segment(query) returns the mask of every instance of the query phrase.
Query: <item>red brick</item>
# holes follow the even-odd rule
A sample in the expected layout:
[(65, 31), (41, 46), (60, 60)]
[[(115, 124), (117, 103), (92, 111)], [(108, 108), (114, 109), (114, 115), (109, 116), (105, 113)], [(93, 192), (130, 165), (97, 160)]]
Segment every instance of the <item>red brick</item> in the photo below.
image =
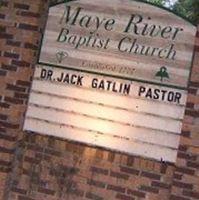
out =
[(157, 174), (145, 171), (142, 171), (141, 174), (141, 176), (147, 177), (152, 179), (159, 180), (160, 180), (160, 178), (161, 176)]
[(186, 196), (196, 199), (199, 199), (199, 192), (196, 192), (187, 190), (183, 190), (183, 195)]
[(7, 57), (17, 59), (19, 58), (19, 54), (14, 53), (10, 52), (4, 52), (4, 57)]
[(188, 160), (196, 160), (197, 158), (197, 156), (193, 155), (189, 154), (191, 153), (178, 152), (177, 154), (178, 158), (182, 158)]
[(101, 168), (92, 166), (90, 169), (90, 171), (91, 171), (98, 174), (108, 175), (108, 170), (106, 169)]
[(113, 162), (114, 162), (115, 157), (115, 153), (113, 152), (109, 152), (108, 155), (108, 161)]
[(187, 174), (192, 175), (196, 174), (195, 173), (195, 170), (183, 167), (178, 167), (177, 166), (176, 171)]
[(105, 188), (106, 184), (106, 183), (103, 182), (90, 179), (88, 181), (87, 179), (87, 184), (90, 185), (101, 188)]
[(160, 173), (165, 174), (167, 170), (168, 166), (167, 164), (162, 163), (160, 169)]
[(20, 23), (18, 27), (20, 29), (22, 29), (32, 31), (38, 31), (38, 26), (28, 24), (22, 23)]
[(134, 175), (139, 175), (139, 170), (132, 168), (121, 166), (120, 167), (120, 171), (123, 172)]
[(18, 200), (35, 200), (35, 199), (25, 196), (18, 196)]
[(0, 39), (13, 39), (13, 35), (12, 34), (4, 33), (0, 32)]
[(0, 160), (0, 165), (2, 166), (11, 167), (11, 162), (9, 161)]
[(4, 26), (0, 25), (0, 32), (6, 32), (6, 26)]
[(39, 158), (34, 158), (26, 156), (25, 155), (24, 161), (27, 162), (31, 163), (32, 164), (39, 164), (40, 162), (41, 161), (37, 159)]
[(107, 187), (108, 190), (112, 190), (118, 192), (125, 193), (125, 190), (127, 190), (123, 187), (109, 184)]
[(1, 1), (0, 4), (1, 7), (7, 7), (8, 6), (8, 2), (6, 1)]
[(11, 149), (4, 147), (0, 146), (0, 152), (11, 154), (15, 152), (13, 151), (15, 150)]
[(197, 118), (199, 118), (199, 111), (191, 110), (185, 110), (185, 115), (191, 116)]
[(56, 156), (60, 156), (61, 154), (62, 153), (58, 151), (53, 149), (47, 148), (45, 148), (44, 152), (51, 155)]
[(30, 87), (31, 83), (32, 82), (20, 80), (17, 80), (16, 85), (24, 86), (29, 87)]
[(182, 178), (182, 174), (174, 173), (173, 178), (176, 179), (181, 180)]
[(117, 172), (115, 172), (111, 170), (110, 172), (110, 176), (115, 177), (121, 179), (128, 180), (129, 179), (129, 175)]
[(197, 89), (195, 88), (189, 88), (188, 91), (188, 93), (196, 95), (197, 91)]
[(7, 120), (8, 116), (3, 114), (0, 114), (0, 120)]
[(8, 40), (6, 41), (6, 45), (14, 46), (18, 47), (22, 44), (21, 43), (20, 41)]
[(180, 188), (193, 189), (193, 184), (186, 183), (177, 181), (173, 181), (173, 185)]
[(12, 169), (11, 167), (6, 167), (2, 166), (4, 167), (0, 166), (0, 172), (5, 173), (10, 173)]
[(0, 121), (0, 125), (6, 128), (14, 129), (18, 129), (19, 128), (19, 124), (12, 123), (3, 121)]
[(5, 126), (4, 128), (0, 126), (0, 133), (4, 134), (8, 134), (7, 133)]
[(27, 144), (27, 149), (35, 151), (43, 152), (43, 147), (42, 147), (37, 144)]
[(39, 18), (41, 16), (39, 15), (41, 14), (28, 11), (22, 11), (18, 14), (25, 17), (35, 18)]
[(6, 76), (7, 72), (3, 70), (0, 70), (0, 76)]
[(24, 48), (35, 50), (39, 49), (38, 48), (38, 46), (31, 43), (26, 42), (24, 45)]
[(30, 67), (30, 63), (27, 62), (22, 60), (18, 61), (20, 60), (12, 60), (12, 64), (17, 66), (24, 67)]
[(14, 8), (26, 10), (28, 10), (30, 6), (28, 4), (24, 4), (16, 3), (14, 4)]
[(23, 92), (25, 92), (26, 89), (25, 88), (14, 85), (10, 84), (7, 84), (6, 87), (6, 89), (14, 91)]
[(17, 71), (17, 67), (16, 66), (8, 65), (2, 63), (2, 69), (10, 71)]
[(157, 193), (155, 194), (159, 193), (159, 190), (156, 188), (148, 186), (142, 185), (141, 186), (139, 189), (146, 192), (153, 193)]
[(23, 189), (15, 187), (12, 187), (11, 191), (14, 192), (25, 195), (27, 194), (27, 191)]
[(130, 156), (128, 156), (127, 159), (127, 165), (129, 166), (133, 166), (134, 161), (134, 157)]
[(199, 85), (199, 82), (195, 82), (191, 81), (189, 82), (189, 86), (193, 87), (197, 87), (198, 89)]
[(0, 138), (1, 140), (14, 141), (16, 140), (16, 137), (12, 136), (6, 134), (0, 133)]
[(79, 189), (74, 189), (70, 188), (70, 190), (69, 188), (67, 192), (74, 195), (81, 197), (84, 195), (84, 191), (83, 191)]
[(16, 93), (15, 91), (14, 96), (15, 98), (28, 99), (29, 95), (28, 94), (20, 93)]
[(0, 102), (0, 107), (5, 108), (9, 108), (11, 106), (9, 104), (4, 102)]
[(128, 189), (127, 192), (128, 195), (131, 195), (142, 198), (145, 198), (146, 194), (146, 193), (140, 191)]
[(187, 163), (187, 167), (189, 167), (199, 169), (199, 163), (197, 162), (188, 161)]
[(184, 145), (179, 145), (178, 150), (181, 151), (186, 152), (188, 147)]
[(55, 193), (55, 191), (53, 190), (41, 187), (39, 187), (38, 190), (38, 192), (43, 193), (49, 195), (54, 195)]
[(5, 102), (15, 104), (23, 104), (23, 100), (18, 99), (10, 97), (5, 97), (4, 100)]
[(190, 131), (183, 131), (182, 129), (181, 135), (185, 137), (190, 137), (190, 133), (191, 135)]
[(134, 200), (136, 199), (130, 196), (125, 195), (123, 194), (117, 193), (116, 198), (116, 199), (125, 200)]
[(186, 107), (190, 109), (193, 109), (194, 107), (194, 103), (191, 103), (187, 102)]
[(98, 195), (95, 194), (90, 192), (87, 192), (86, 194), (86, 198), (94, 200), (103, 200), (103, 198)]
[(0, 19), (4, 19), (5, 18), (5, 14), (0, 13)]
[(175, 195), (171, 195), (170, 200), (189, 200), (191, 199), (187, 198), (181, 196)]
[(152, 181), (151, 186), (156, 187), (167, 189), (170, 189), (171, 187), (171, 185), (163, 182), (156, 181)]

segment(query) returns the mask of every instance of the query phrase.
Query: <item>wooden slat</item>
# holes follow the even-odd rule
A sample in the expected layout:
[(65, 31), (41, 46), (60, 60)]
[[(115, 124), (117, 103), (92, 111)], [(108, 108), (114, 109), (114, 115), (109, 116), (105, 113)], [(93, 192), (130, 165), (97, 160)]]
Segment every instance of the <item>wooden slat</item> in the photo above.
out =
[[(36, 118), (42, 120), (46, 120), (50, 123), (56, 123), (68, 125), (78, 127), (82, 129), (88, 130), (96, 132), (103, 134), (134, 139), (138, 140), (142, 142), (150, 143), (166, 147), (177, 148), (178, 140), (178, 135), (171, 133), (167, 131), (160, 131), (142, 127), (132, 126), (130, 124), (117, 122), (112, 120), (108, 120), (91, 116), (84, 114), (78, 113), (78, 110), (71, 112), (65, 112), (60, 110), (56, 110), (51, 107), (46, 108), (46, 107), (31, 104), (26, 115), (30, 117)], [(65, 117), (60, 121), (57, 120), (58, 115)], [(122, 137), (121, 133), (116, 130), (122, 130)], [(79, 118), (82, 121), (78, 121)]]
[[(139, 83), (132, 81), (122, 80), (114, 78), (109, 78), (104, 76), (88, 74), (89, 73), (75, 72), (74, 70), (58, 69), (53, 69), (52, 67), (44, 66), (39, 65), (36, 69), (34, 77), (39, 80), (33, 82), (33, 88), (34, 90), (38, 90), (43, 92), (47, 91), (51, 93), (59, 95), (61, 93), (64, 97), (64, 94), (68, 95), (72, 95), (75, 98), (79, 98), (81, 95), (81, 98), (89, 98), (92, 102), (92, 100), (97, 101), (100, 103), (106, 103), (106, 101), (109, 101), (109, 105), (113, 103), (114, 105), (114, 100), (116, 95), (117, 96), (121, 94), (113, 92), (111, 93), (110, 91), (102, 90), (97, 89), (98, 93), (96, 93), (96, 90), (91, 87), (92, 80), (96, 77), (99, 81), (102, 80), (114, 82), (118, 84), (129, 84), (131, 85), (131, 89), (129, 93), (126, 97), (126, 98), (131, 97), (138, 99), (143, 99), (147, 101), (148, 102), (154, 102), (156, 106), (160, 106), (158, 102), (165, 103), (169, 103), (169, 105), (178, 104), (175, 102), (169, 102), (160, 100), (156, 100), (148, 98), (144, 98), (144, 97), (138, 95), (140, 86), (143, 86), (147, 88), (155, 88), (168, 91), (171, 91), (175, 93), (177, 92), (181, 93), (182, 96), (179, 105), (185, 106), (186, 103), (187, 91), (152, 85), (151, 84)], [(82, 89), (86, 89), (86, 91), (82, 91), (78, 89), (80, 87), (73, 87), (73, 85), (67, 83), (63, 84), (56, 82), (55, 83), (48, 81), (47, 80), (48, 84), (52, 84), (52, 89), (50, 90), (48, 89), (48, 85), (44, 83), (39, 83), (41, 82), (40, 77), (41, 71), (42, 69), (51, 70), (53, 70), (53, 78), (51, 79), (56, 79), (56, 77), (60, 77), (60, 74), (63, 73), (72, 75), (73, 74), (80, 75), (84, 77), (83, 85)], [(124, 101), (125, 98), (121, 98), (120, 101)], [(129, 107), (129, 105), (126, 100), (125, 102)], [(98, 98), (98, 95), (100, 95), (100, 98)], [(40, 85), (37, 84), (42, 84)], [(124, 106), (126, 105), (125, 103)]]
[(111, 136), (99, 134), (92, 132), (87, 131), (73, 127), (65, 125), (66, 126), (54, 123), (50, 123), (46, 121), (38, 120), (31, 118), (27, 118), (24, 127), (25, 130), (29, 130), (37, 132), (43, 134), (47, 134), (59, 137), (63, 137), (68, 139), (70, 140), (74, 140), (79, 142), (83, 142), (88, 144), (95, 145), (107, 148), (108, 149), (113, 149), (115, 150), (137, 155), (141, 155), (145, 157), (153, 158), (154, 159), (167, 161), (171, 162), (175, 162), (177, 151), (178, 150), (162, 147), (161, 147), (149, 144), (137, 142), (134, 140), (128, 140)]
[[(98, 13), (97, 17), (98, 16), (101, 18), (111, 19), (113, 18), (117, 20), (119, 22), (116, 27), (114, 32), (110, 32), (109, 35), (110, 35), (112, 39), (117, 40), (121, 39), (122, 36), (132, 36), (132, 34), (127, 34), (123, 32), (124, 27), (126, 26), (129, 19), (130, 14), (134, 12), (130, 12), (127, 16), (127, 14), (123, 15), (119, 15), (120, 10), (118, 10), (116, 16), (110, 15), (112, 14)], [(195, 30), (194, 26), (187, 26), (183, 24), (181, 25), (183, 29), (186, 36), (182, 36), (178, 38), (176, 38), (175, 43), (178, 50), (179, 46), (181, 46), (188, 45), (193, 46), (194, 42), (194, 37), (193, 33)], [(49, 15), (50, 22), (47, 24), (48, 28), (47, 32), (57, 32), (57, 30), (62, 28), (64, 23), (64, 21), (63, 20), (61, 24), (56, 22), (60, 22), (61, 17), (60, 12), (56, 11), (52, 12), (50, 12)], [(144, 36), (140, 35), (140, 38), (144, 41), (149, 43), (147, 44), (155, 43), (154, 41), (158, 42), (158, 44), (166, 44), (165, 40), (161, 38), (153, 38), (153, 42), (152, 40), (150, 43), (151, 37), (147, 36), (148, 35)], [(77, 26), (73, 26), (72, 29), (70, 27), (70, 31), (74, 33), (83, 34), (88, 34), (88, 30), (86, 29), (82, 29), (81, 27)], [(167, 23), (169, 22), (167, 20), (165, 23), (165, 18), (160, 18), (164, 20), (159, 20), (153, 19), (153, 24), (157, 24), (161, 23), (162, 25), (166, 26), (172, 22)], [(94, 10), (90, 10), (88, 5), (86, 11), (87, 15), (92, 16), (96, 16), (96, 11)], [(100, 35), (104, 36), (106, 35), (102, 28), (98, 28), (98, 33), (100, 33)], [(71, 12), (74, 12), (76, 7), (71, 7)], [(177, 27), (180, 25), (178, 24), (172, 23), (173, 26)], [(186, 51), (186, 49), (181, 49), (181, 51)], [(57, 26), (53, 26), (53, 24), (57, 24)], [(181, 40), (181, 39), (186, 39), (182, 41)], [(65, 27), (68, 28), (69, 26)]]
[[(108, 14), (116, 16), (116, 17), (122, 15), (127, 15), (127, 13), (139, 13), (145, 16), (146, 15), (153, 17), (153, 20), (157, 22), (159, 21), (163, 23), (171, 23), (175, 26), (179, 25), (184, 27), (188, 26), (190, 30), (194, 30), (194, 26), (191, 26), (190, 22), (182, 20), (183, 19), (177, 16), (173, 13), (162, 9), (156, 6), (151, 5), (143, 2), (131, 1), (125, 1), (117, 0), (110, 1), (108, 0), (103, 0), (104, 4), (102, 6), (102, 0), (96, 0), (91, 2), (90, 0), (79, 0), (81, 1), (76, 1), (75, 5), (78, 7), (79, 5), (87, 10), (87, 7), (90, 11), (94, 11), (98, 13)], [(65, 5), (61, 4), (58, 6), (50, 8), (57, 11), (57, 12), (54, 13), (58, 13), (58, 10), (60, 10), (60, 7), (64, 7)], [(73, 1), (66, 4), (69, 5), (74, 5)]]
[[(30, 97), (30, 103), (33, 107), (35, 106), (31, 104), (36, 104), (42, 106), (47, 107), (52, 109), (52, 105), (54, 106), (53, 107), (63, 111), (74, 113), (74, 112), (78, 113), (82, 115), (86, 115), (95, 118), (102, 118), (113, 121), (114, 120), (123, 124), (128, 123), (128, 120), (126, 119), (130, 112), (129, 111), (125, 111), (118, 107), (114, 108), (110, 108), (106, 106), (97, 104), (93, 104), (88, 100), (87, 102), (83, 102), (79, 101), (76, 99), (69, 99), (63, 98), (60, 96), (51, 95), (42, 93), (42, 94), (35, 93), (33, 92)], [(157, 131), (139, 127), (132, 126), (134, 127), (129, 127), (130, 131), (125, 134), (125, 130), (123, 133), (123, 136), (137, 138), (135, 139), (140, 139), (142, 141), (153, 142), (153, 143), (162, 144), (162, 146), (165, 141), (165, 145), (175, 147), (177, 147), (176, 140), (176, 136), (172, 134), (167, 132), (168, 130), (165, 132)], [(120, 132), (113, 132), (110, 134), (120, 135)], [(45, 111), (43, 110), (38, 110), (37, 113), (45, 113)], [(148, 120), (144, 119), (145, 117), (141, 118), (144, 122)], [(52, 114), (51, 116), (57, 116), (53, 114)], [(87, 129), (90, 129), (89, 125)], [(85, 124), (89, 124), (91, 123), (87, 123)], [(49, 90), (51, 91), (50, 87)], [(133, 117), (130, 118), (134, 119)], [(79, 124), (78, 122), (77, 125)]]
[[(77, 113), (73, 114), (72, 112), (65, 112), (45, 107), (39, 109), (35, 106), (30, 105), (28, 110), (27, 111), (27, 116), (39, 118), (47, 120), (50, 120), (53, 115), (54, 121), (58, 123), (59, 122), (64, 124), (69, 123), (72, 125), (76, 126), (77, 124), (83, 128), (87, 127), (89, 126), (91, 130), (108, 133), (109, 131), (116, 132), (119, 130), (123, 130), (124, 129), (123, 125), (126, 125), (135, 126), (153, 129), (163, 131), (168, 131), (174, 133), (180, 133), (182, 124), (180, 122), (172, 120), (157, 118), (150, 116), (145, 115), (141, 116), (135, 114), (133, 115), (125, 115), (124, 117), (126, 121), (127, 122), (119, 122), (111, 120), (105, 120), (98, 117), (93, 117), (87, 116), (85, 113), (84, 115)], [(117, 113), (118, 112), (114, 112), (111, 114), (116, 115)], [(119, 118), (121, 116), (115, 116)]]
[[(75, 52), (71, 49), (68, 49), (67, 52), (70, 56), (64, 60), (61, 64), (61, 66), (67, 66), (76, 69), (86, 70), (94, 72), (100, 72), (105, 74), (110, 75), (110, 74), (122, 77), (138, 79), (139, 80), (143, 80), (143, 79), (143, 75), (144, 77), (147, 73), (147, 77), (144, 80), (147, 81), (153, 82), (160, 83), (160, 79), (159, 77), (155, 77), (155, 74), (160, 70), (160, 66), (155, 65), (152, 67), (145, 65), (142, 66), (138, 69), (136, 69), (135, 65), (129, 66), (127, 67), (132, 70), (125, 70), (126, 66), (122, 64), (115, 73), (109, 70), (103, 69), (105, 70), (93, 69), (89, 66), (89, 64), (93, 65), (97, 65), (94, 63), (100, 63), (104, 65), (106, 65), (106, 63), (104, 63), (100, 62), (105, 58), (103, 56), (95, 55), (97, 54), (90, 55), (90, 51), (87, 51)], [(164, 84), (172, 85), (180, 87), (186, 87), (187, 85), (187, 78), (189, 75), (189, 70), (178, 69), (174, 71), (172, 68), (168, 67), (169, 76), (171, 77), (169, 81), (169, 79), (165, 79)], [(56, 59), (56, 53), (57, 53), (55, 48), (53, 48), (54, 52), (50, 53), (46, 53), (46, 51), (43, 51), (42, 56), (42, 62), (47, 63), (60, 65)], [(112, 57), (112, 55), (107, 54), (107, 57), (106, 57), (109, 62)], [(83, 61), (88, 63), (88, 67), (85, 65), (82, 66)], [(120, 69), (123, 67), (124, 71), (120, 73)], [(118, 66), (118, 64), (115, 60), (115, 65)], [(132, 71), (132, 74), (131, 74), (127, 72)], [(79, 60), (82, 60), (82, 63), (79, 62)], [(50, 47), (46, 47), (47, 49), (52, 47), (48, 46)], [(114, 64), (110, 64), (111, 67)]]
[[(159, 117), (163, 117), (178, 120), (183, 119), (184, 113), (184, 107), (180, 106), (175, 106), (177, 105), (172, 106), (165, 104), (161, 104), (157, 105), (157, 103), (149, 102), (144, 100), (127, 98), (123, 98), (115, 96), (114, 102), (108, 101), (104, 101), (102, 97), (100, 102), (96, 101), (91, 101), (89, 96), (85, 99), (81, 99), (81, 96), (75, 98), (66, 96), (62, 96), (62, 94), (58, 95), (51, 93), (42, 92), (38, 90), (39, 91), (32, 91), (29, 99), (29, 103), (41, 105), (45, 106), (49, 106), (53, 105), (54, 107), (59, 109), (68, 110), (73, 109), (73, 105), (75, 104), (74, 108), (80, 112), (90, 115), (100, 115), (100, 117), (106, 118), (111, 112), (117, 109), (124, 112), (121, 117), (129, 112), (140, 113), (144, 115), (150, 115)], [(50, 85), (48, 90), (51, 91)], [(114, 117), (111, 113), (110, 116)], [(158, 107), (158, 112), (156, 111)], [(89, 110), (86, 108), (89, 107)], [(100, 96), (97, 97), (100, 98)]]
[[(180, 69), (189, 69), (191, 64), (190, 62), (192, 58), (192, 53), (193, 47), (194, 46), (189, 43), (189, 45), (181, 43), (177, 49), (175, 50), (178, 50), (178, 58), (175, 62), (171, 60), (160, 60), (159, 58), (153, 57), (152, 57), (130, 53), (121, 52), (117, 50), (119, 41), (120, 41), (122, 37), (125, 37), (125, 35), (117, 37), (116, 40), (112, 38), (112, 39), (109, 43), (109, 48), (105, 50), (100, 50), (96, 48), (90, 49), (92, 48), (87, 47), (84, 45), (79, 46), (78, 49), (74, 49), (74, 45), (68, 43), (54, 42), (55, 38), (58, 38), (58, 33), (54, 31), (47, 31), (46, 35), (44, 40), (46, 44), (42, 48), (42, 53), (50, 54), (54, 56), (55, 54), (54, 53), (60, 50), (67, 51), (69, 50), (75, 52), (78, 56), (78, 53), (85, 52), (89, 52), (92, 56), (92, 54), (97, 56), (98, 55), (107, 58), (107, 54), (112, 57), (114, 63), (114, 59), (120, 60), (120, 63), (122, 58), (126, 59), (125, 63), (126, 63), (130, 62), (132, 66), (132, 64), (140, 60), (141, 56), (143, 58), (141, 62), (144, 66), (150, 63), (150, 66), (153, 67), (156, 65), (160, 66), (161, 65), (165, 65), (169, 67), (175, 68), (175, 70)], [(167, 41), (162, 44), (160, 40), (156, 40), (152, 43), (150, 38), (147, 40), (141, 39), (140, 41), (144, 41), (143, 45), (152, 45), (158, 47), (164, 46), (168, 45), (168, 41)], [(82, 32), (78, 28), (75, 32), (73, 29), (70, 33), (70, 36), (75, 34), (78, 38), (81, 37), (85, 37), (86, 33), (80, 33)], [(122, 45), (122, 49), (126, 49), (125, 48), (129, 49), (130, 48), (133, 41), (132, 37), (128, 37), (132, 40), (131, 41), (127, 40), (124, 41)], [(100, 38), (105, 40), (107, 36), (104, 34), (100, 34)], [(51, 46), (56, 49), (49, 49), (50, 45)], [(43, 61), (42, 55), (41, 53), (41, 59), (39, 60)], [(79, 56), (81, 59), (81, 54)], [(120, 57), (115, 57), (115, 56), (119, 56)], [(137, 70), (139, 69), (138, 67)]]

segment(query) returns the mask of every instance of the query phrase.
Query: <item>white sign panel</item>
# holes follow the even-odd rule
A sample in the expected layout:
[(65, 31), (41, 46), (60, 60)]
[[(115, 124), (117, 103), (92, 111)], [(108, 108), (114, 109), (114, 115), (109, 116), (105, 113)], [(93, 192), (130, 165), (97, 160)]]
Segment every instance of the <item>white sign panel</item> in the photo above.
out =
[(118, 0), (96, 0), (92, 1), (88, 0), (81, 0), (58, 5), (50, 8), (41, 50), (39, 61), (41, 64), (45, 63), (65, 67), (108, 75), (113, 75), (138, 81), (144, 81), (179, 87), (186, 88), (190, 71), (196, 28), (188, 22), (165, 10), (149, 5), (149, 4), (126, 0), (122, 1)]
[(140, 3), (126, 0), (122, 2), (118, 0), (111, 1), (105, 0), (81, 0), (57, 5), (49, 9), (49, 14), (40, 52), (40, 56), (36, 68), (30, 94), (28, 107), (24, 124), (24, 130), (37, 132), (43, 134), (51, 135), (127, 153), (170, 162), (175, 162), (186, 102), (187, 93), (186, 89), (190, 70), (193, 51), (194, 37), (196, 29), (189, 23), (169, 12), (144, 3)]

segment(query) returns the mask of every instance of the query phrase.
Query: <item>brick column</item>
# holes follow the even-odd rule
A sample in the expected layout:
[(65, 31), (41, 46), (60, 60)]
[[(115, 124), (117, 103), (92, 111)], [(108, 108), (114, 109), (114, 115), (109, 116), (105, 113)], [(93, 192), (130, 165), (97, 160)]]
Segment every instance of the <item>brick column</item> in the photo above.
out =
[(43, 19), (45, 19), (44, 15), (47, 9), (47, 3), (43, 0), (28, 0), (24, 1), (20, 0), (1, 0), (0, 3), (0, 199), (6, 199), (7, 193), (10, 187), (10, 178), (12, 175), (11, 171), (15, 168), (15, 156), (19, 154), (18, 150), (18, 146), (23, 135), (22, 130), (21, 132), (26, 107), (29, 90), (31, 82), (31, 78), (36, 60), (37, 52), (41, 36), (41, 28), (43, 25)]
[(176, 168), (174, 174), (172, 190), (171, 200), (184, 200), (199, 199), (199, 25), (198, 30), (196, 38), (195, 47), (195, 53), (193, 61), (193, 66), (192, 70), (189, 84), (188, 89), (188, 97), (185, 114), (183, 123), (182, 134), (179, 147), (176, 165)]
[[(193, 71), (189, 88), (189, 93), (180, 146), (176, 166), (170, 164), (133, 156), (123, 154), (85, 145), (79, 144), (53, 137), (39, 135), (38, 133), (24, 133), (22, 129), (29, 91), (33, 72), (42, 31), (41, 29), (46, 19), (47, 1), (43, 0), (3, 0), (0, 9), (0, 80), (0, 176), (0, 200), (58, 200), (62, 199), (73, 200), (91, 199), (100, 200), (111, 200), (115, 199), (132, 200), (144, 199), (151, 200), (168, 200), (172, 191), (171, 199), (197, 199), (198, 191), (198, 149), (198, 138), (199, 122), (198, 118), (199, 98), (199, 76), (198, 53), (195, 54)], [(195, 51), (199, 51), (197, 46)], [(199, 44), (199, 38), (196, 43)]]

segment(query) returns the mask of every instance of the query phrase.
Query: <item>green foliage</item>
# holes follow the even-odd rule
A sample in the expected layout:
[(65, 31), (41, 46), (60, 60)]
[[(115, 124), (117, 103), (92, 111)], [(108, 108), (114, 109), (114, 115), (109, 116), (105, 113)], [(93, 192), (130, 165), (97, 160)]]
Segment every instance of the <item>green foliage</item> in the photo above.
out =
[(173, 6), (171, 3), (173, 1), (169, 0), (146, 0), (144, 1), (149, 2), (157, 5), (164, 6), (164, 8), (167, 4), (167, 8), (169, 5), (169, 9), (180, 15), (185, 17), (195, 24), (199, 23), (199, 0), (177, 0), (176, 3), (175, 2)]
[(146, 1), (157, 5), (164, 6), (167, 0), (146, 0)]
[(189, 19), (194, 23), (196, 24), (199, 23), (199, 0), (178, 0), (174, 5), (172, 8), (173, 12), (174, 10), (175, 12), (187, 17)]

